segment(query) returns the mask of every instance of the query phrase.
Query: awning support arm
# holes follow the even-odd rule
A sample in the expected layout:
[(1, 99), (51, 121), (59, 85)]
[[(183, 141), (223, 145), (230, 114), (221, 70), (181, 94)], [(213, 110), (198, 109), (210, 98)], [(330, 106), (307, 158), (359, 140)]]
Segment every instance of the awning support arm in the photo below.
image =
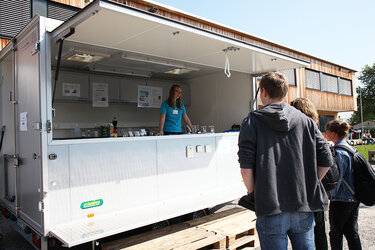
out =
[(59, 50), (58, 55), (56, 68), (55, 73), (55, 77), (52, 100), (52, 107), (53, 107), (55, 96), (56, 89), (58, 77), (60, 67), (61, 57), (63, 45), (64, 40), (71, 35), (74, 34), (75, 30), (74, 28), (70, 28), (69, 32), (56, 42), (57, 43), (59, 43)]

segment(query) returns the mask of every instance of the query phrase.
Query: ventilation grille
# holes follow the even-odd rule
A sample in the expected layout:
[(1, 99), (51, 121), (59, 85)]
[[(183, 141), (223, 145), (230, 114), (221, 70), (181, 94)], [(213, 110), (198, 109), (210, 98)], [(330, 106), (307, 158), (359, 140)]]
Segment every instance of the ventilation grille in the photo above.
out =
[(339, 92), (340, 94), (352, 96), (352, 81), (350, 80), (340, 78), (339, 83)]
[(338, 93), (338, 78), (335, 76), (334, 76), (323, 74), (322, 77), (322, 91), (325, 91), (334, 93)]
[(0, 37), (7, 37), (12, 38), (30, 21), (31, 17), (31, 0), (0, 0)]
[(319, 72), (317, 72), (305, 69), (306, 75), (306, 87), (312, 89), (320, 90), (320, 76)]
[(296, 78), (295, 69), (288, 69), (284, 70), (280, 70), (279, 72), (285, 75), (287, 78), (289, 85), (294, 86), (296, 86)]

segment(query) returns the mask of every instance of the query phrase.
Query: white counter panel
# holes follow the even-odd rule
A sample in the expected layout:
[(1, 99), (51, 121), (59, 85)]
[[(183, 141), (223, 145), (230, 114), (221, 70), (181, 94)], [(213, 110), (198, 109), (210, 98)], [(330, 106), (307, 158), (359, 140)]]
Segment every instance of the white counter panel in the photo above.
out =
[(235, 133), (234, 136), (228, 137), (230, 136), (217, 136), (216, 139), (217, 156), (218, 166), (217, 173), (218, 183), (225, 183), (229, 185), (237, 184), (242, 182), (242, 178), (240, 172), (240, 167), (237, 154), (238, 150), (238, 133)]
[[(75, 244), (88, 241), (87, 237), (92, 240), (196, 211), (236, 199), (247, 193), (240, 174), (240, 169), (237, 160), (237, 147), (238, 133), (211, 134), (126, 138), (111, 138), (76, 140), (54, 141), (49, 148), (49, 153), (57, 154), (56, 160), (50, 160), (48, 166), (49, 180), (49, 192), (47, 196), (47, 206), (46, 210), (50, 215), (46, 226), (58, 239), (64, 239), (72, 237), (71, 241)], [(85, 202), (98, 202), (99, 206), (93, 206), (88, 208), (82, 207)], [(192, 147), (193, 151), (192, 157), (187, 157), (187, 147)]]
[[(87, 218), (87, 215), (92, 213), (103, 214), (131, 207), (139, 206), (157, 201), (157, 192), (156, 188), (157, 184), (156, 141), (140, 141), (138, 142), (116, 142), (103, 145), (100, 143), (95, 144), (73, 145), (69, 146), (70, 160), (71, 212), (71, 220)], [(81, 203), (101, 199), (104, 203), (100, 206), (87, 209), (81, 209)]]
[[(174, 197), (178, 197), (194, 193), (198, 193), (204, 190), (211, 189), (216, 186), (216, 160), (214, 156), (215, 152), (215, 137), (181, 138), (183, 139), (176, 138), (173, 140), (161, 140), (157, 142), (158, 156), (158, 179), (159, 183), (158, 187), (159, 199), (169, 199)], [(187, 158), (187, 146), (193, 146), (193, 157)], [(203, 148), (208, 144), (211, 148), (211, 152), (205, 152)], [(202, 152), (197, 152), (197, 148), (198, 146), (202, 147)]]

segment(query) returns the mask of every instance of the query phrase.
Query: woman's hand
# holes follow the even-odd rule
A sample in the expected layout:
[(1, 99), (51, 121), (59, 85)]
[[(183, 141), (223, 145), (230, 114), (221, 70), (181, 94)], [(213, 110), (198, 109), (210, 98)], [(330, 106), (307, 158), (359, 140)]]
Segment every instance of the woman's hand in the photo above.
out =
[(158, 136), (162, 135), (164, 125), (166, 116), (166, 114), (162, 114), (161, 112), (160, 116), (159, 125), (159, 132), (155, 135)]

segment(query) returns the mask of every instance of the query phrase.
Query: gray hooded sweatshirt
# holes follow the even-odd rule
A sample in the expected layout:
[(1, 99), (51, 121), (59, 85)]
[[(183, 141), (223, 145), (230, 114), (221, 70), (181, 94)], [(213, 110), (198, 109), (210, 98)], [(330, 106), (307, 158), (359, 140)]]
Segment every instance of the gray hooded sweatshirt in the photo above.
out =
[(317, 175), (317, 166), (324, 167), (329, 167), (333, 165), (333, 159), (328, 145), (314, 121), (290, 105), (282, 102), (267, 105), (260, 109), (252, 112), (243, 121), (239, 138), (239, 155), (240, 168), (254, 169), (255, 181), (254, 191), (255, 197), (255, 208), (257, 216), (265, 216), (279, 214), (285, 212), (308, 212), (323, 211), (328, 209), (328, 199), (322, 184)]

